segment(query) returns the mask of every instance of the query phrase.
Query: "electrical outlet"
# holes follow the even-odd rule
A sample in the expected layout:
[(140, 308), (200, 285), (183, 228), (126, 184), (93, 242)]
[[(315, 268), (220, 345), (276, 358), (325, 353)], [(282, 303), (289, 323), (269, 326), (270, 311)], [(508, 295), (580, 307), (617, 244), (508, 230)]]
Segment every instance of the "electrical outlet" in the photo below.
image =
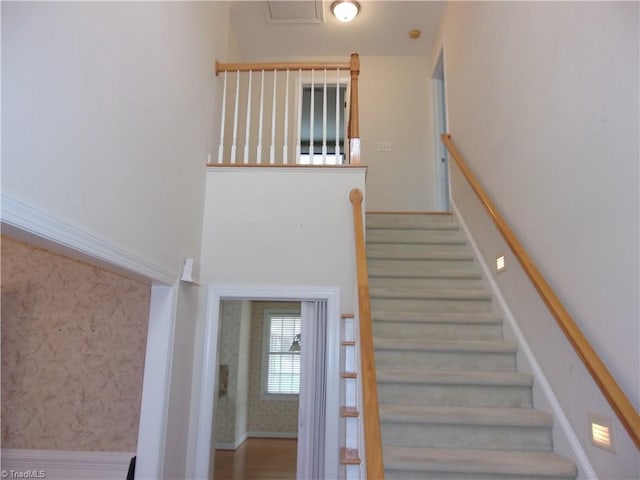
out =
[(382, 152), (391, 152), (392, 150), (392, 144), (389, 142), (378, 142), (376, 146), (377, 147), (377, 151)]

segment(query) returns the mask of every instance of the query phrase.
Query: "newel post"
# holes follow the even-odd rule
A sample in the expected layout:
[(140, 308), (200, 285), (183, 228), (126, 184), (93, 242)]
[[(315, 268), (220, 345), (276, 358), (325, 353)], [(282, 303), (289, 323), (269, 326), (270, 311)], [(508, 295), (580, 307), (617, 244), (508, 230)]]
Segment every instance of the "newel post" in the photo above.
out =
[(351, 91), (350, 96), (350, 116), (349, 120), (348, 131), (350, 150), (350, 164), (361, 164), (360, 153), (359, 117), (358, 96), (358, 78), (360, 71), (359, 55), (352, 52), (350, 62)]

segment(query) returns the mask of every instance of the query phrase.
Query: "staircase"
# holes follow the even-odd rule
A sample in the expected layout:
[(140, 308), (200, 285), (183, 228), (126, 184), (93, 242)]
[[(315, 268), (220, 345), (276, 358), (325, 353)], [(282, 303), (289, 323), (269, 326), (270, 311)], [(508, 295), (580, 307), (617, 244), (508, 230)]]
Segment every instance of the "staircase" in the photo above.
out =
[(386, 479), (443, 479), (575, 479), (578, 470), (573, 462), (553, 453), (551, 415), (532, 408), (532, 375), (518, 372), (516, 366), (516, 345), (503, 340), (502, 318), (493, 308), (492, 296), (462, 232), (450, 214), (367, 214), (367, 251), (385, 473)]

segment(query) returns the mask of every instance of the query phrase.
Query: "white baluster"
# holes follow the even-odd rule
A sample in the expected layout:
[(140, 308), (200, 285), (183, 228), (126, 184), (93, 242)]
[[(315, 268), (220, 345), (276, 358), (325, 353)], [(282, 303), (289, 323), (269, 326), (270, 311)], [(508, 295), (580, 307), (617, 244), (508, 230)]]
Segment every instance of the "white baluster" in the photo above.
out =
[(274, 70), (273, 75), (273, 86), (272, 109), (272, 117), (271, 121), (272, 127), (272, 131), (270, 149), (270, 164), (275, 164), (275, 142), (276, 120), (276, 94), (277, 74), (277, 70)]
[(336, 164), (339, 160), (340, 152), (340, 146), (339, 142), (340, 136), (340, 113), (341, 109), (340, 96), (340, 71), (341, 70), (337, 69), (336, 84), (336, 114), (335, 129), (336, 127), (335, 136), (335, 148)]
[(323, 77), (323, 127), (322, 160), (322, 164), (326, 166), (327, 160), (327, 71), (325, 67)]
[(247, 102), (246, 125), (245, 134), (244, 157), (244, 164), (249, 164), (249, 143), (250, 135), (251, 113), (251, 104), (252, 82), (252, 71), (249, 71), (249, 79), (247, 97)]
[(218, 164), (223, 163), (224, 141), (225, 120), (226, 106), (227, 77), (227, 71), (225, 71), (224, 74), (223, 90), (222, 103), (221, 102), (222, 108), (220, 130), (220, 142), (218, 152)]
[(263, 69), (261, 72), (261, 78), (260, 101), (259, 122), (258, 139), (256, 157), (256, 163), (261, 164), (262, 143), (263, 123), (263, 110), (264, 88), (264, 76), (265, 72)]
[(236, 71), (236, 89), (235, 100), (234, 117), (233, 138), (231, 152), (231, 163), (236, 163), (236, 155), (237, 135), (238, 115), (239, 93), (239, 85), (240, 71)]
[(301, 68), (298, 72), (298, 91), (299, 99), (298, 103), (297, 126), (297, 133), (296, 156), (296, 163), (300, 165), (301, 159), (301, 134), (302, 112), (303, 95), (302, 78), (302, 72)]
[(310, 131), (309, 138), (310, 136), (309, 152), (310, 164), (314, 164), (314, 114), (314, 105), (315, 107), (314, 91), (315, 87), (314, 82), (314, 69), (311, 69), (311, 79), (310, 102)]
[(287, 69), (286, 72), (285, 98), (285, 107), (284, 129), (283, 152), (283, 164), (288, 164), (287, 154), (288, 156), (288, 126), (289, 104), (289, 69)]

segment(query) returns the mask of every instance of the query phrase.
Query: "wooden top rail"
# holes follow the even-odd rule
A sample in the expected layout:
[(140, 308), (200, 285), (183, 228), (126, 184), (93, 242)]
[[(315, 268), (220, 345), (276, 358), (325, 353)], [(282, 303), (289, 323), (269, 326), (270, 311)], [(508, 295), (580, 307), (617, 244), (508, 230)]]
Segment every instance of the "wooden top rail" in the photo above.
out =
[(640, 450), (640, 416), (570, 315), (556, 295), (520, 242), (465, 162), (462, 156), (453, 143), (450, 134), (442, 134), (442, 139), (461, 171), (477, 195), (505, 240), (511, 249), (546, 305), (596, 383), (625, 428), (638, 449)]
[(358, 189), (353, 189), (350, 193), (350, 200), (353, 206), (357, 277), (358, 302), (363, 390), (363, 405), (366, 466), (366, 478), (373, 480), (384, 480), (384, 473), (380, 427), (378, 399), (370, 303), (365, 241), (362, 211), (363, 193)]
[(283, 71), (288, 70), (292, 71), (301, 70), (307, 71), (314, 70), (350, 70), (351, 62), (287, 62), (247, 63), (222, 63), (215, 61), (215, 72), (217, 76), (221, 72), (232, 72), (267, 71)]

